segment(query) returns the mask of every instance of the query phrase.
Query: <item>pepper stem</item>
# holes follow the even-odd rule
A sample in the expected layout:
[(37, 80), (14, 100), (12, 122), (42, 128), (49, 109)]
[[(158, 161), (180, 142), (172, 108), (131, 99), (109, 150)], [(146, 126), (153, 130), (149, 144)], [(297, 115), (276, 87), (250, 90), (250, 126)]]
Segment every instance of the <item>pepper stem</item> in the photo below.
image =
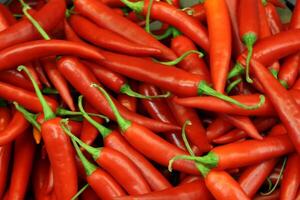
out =
[(285, 88), (288, 89), (289, 87), (288, 83), (284, 80), (279, 79), (280, 84)]
[(124, 133), (131, 125), (131, 121), (128, 120), (122, 117), (118, 110), (113, 101), (109, 95), (103, 88), (98, 85), (94, 83), (90, 85), (96, 88), (104, 95), (110, 106), (116, 118), (117, 122), (119, 125), (122, 133)]
[(265, 100), (265, 97), (262, 95), (258, 96), (260, 97), (260, 99), (259, 103), (250, 106), (243, 104), (232, 98), (216, 91), (209, 86), (205, 81), (201, 81), (198, 86), (198, 94), (201, 95), (203, 94), (216, 97), (230, 103), (247, 110), (252, 110), (256, 109), (260, 107), (264, 104)]
[(84, 156), (75, 140), (72, 139), (73, 146), (74, 146), (78, 156), (80, 159), (85, 169), (87, 175), (89, 176), (98, 168), (93, 164)]
[(186, 136), (186, 126), (188, 125), (192, 125), (192, 124), (190, 120), (186, 120), (184, 124), (183, 123), (182, 131), (182, 135), (183, 141), (186, 147), (186, 148), (191, 156), (195, 156), (195, 155), (190, 145), (189, 144), (188, 140)]
[(226, 89), (226, 93), (229, 94), (232, 90), (234, 88), (240, 83), (243, 81), (241, 80), (243, 79), (239, 78), (237, 79), (229, 84), (229, 85)]
[(227, 79), (228, 80), (236, 76), (243, 74), (245, 71), (244, 67), (239, 63), (236, 63), (235, 65), (228, 74)]
[(200, 58), (203, 57), (203, 53), (196, 50), (190, 50), (186, 52), (179, 57), (172, 61), (160, 62), (158, 63), (162, 64), (172, 66), (170, 65), (175, 65), (179, 63), (184, 59), (191, 54), (196, 53), (194, 54), (198, 54)]
[(127, 6), (134, 11), (138, 13), (141, 13), (143, 10), (144, 5), (144, 1), (132, 2), (128, 0), (121, 0), (122, 4), (123, 3)]
[(147, 10), (145, 27), (146, 32), (150, 33), (151, 35), (150, 24), (150, 19), (151, 11), (153, 3), (153, 0), (149, 0)]
[(101, 152), (101, 148), (96, 148), (92, 147), (89, 145), (85, 143), (78, 138), (74, 135), (71, 132), (68, 126), (68, 119), (62, 119), (60, 122), (61, 127), (66, 134), (73, 140), (74, 140), (89, 153), (92, 155), (95, 160), (98, 158)]
[(132, 90), (129, 84), (123, 84), (120, 90), (121, 94), (122, 93), (132, 97), (138, 98), (151, 100), (152, 99), (163, 98), (167, 98), (171, 96), (171, 93), (170, 92), (166, 92), (165, 94), (153, 96), (149, 96), (140, 94)]
[(56, 117), (54, 113), (51, 109), (51, 108), (48, 104), (43, 95), (36, 82), (32, 76), (27, 68), (23, 65), (22, 65), (17, 68), (18, 71), (24, 71), (27, 75), (31, 81), (36, 93), (37, 97), (38, 97), (41, 104), (43, 108), (44, 115), (45, 121), (52, 119)]
[(173, 32), (173, 27), (169, 26), (171, 27), (167, 27), (169, 28), (165, 31), (166, 32), (160, 35), (156, 35), (152, 33), (152, 34), (157, 40), (161, 40), (165, 39), (170, 36)]
[(248, 50), (248, 52), (246, 60), (246, 81), (249, 83), (253, 83), (253, 80), (251, 79), (249, 74), (250, 62), (253, 52), (253, 46), (257, 39), (257, 37), (255, 33), (248, 33), (244, 35), (242, 39)]
[(31, 8), (29, 5), (24, 2), (24, 0), (19, 0), (23, 8), (22, 9), (22, 10), (24, 14), (32, 24), (37, 30), (40, 34), (45, 40), (50, 40), (51, 38), (49, 36), (41, 26), (28, 12)]
[(172, 32), (173, 38), (175, 38), (183, 34), (177, 29), (173, 27), (172, 28)]
[[(56, 113), (57, 115), (62, 116), (74, 116), (83, 115), (83, 113), (81, 112), (76, 112), (72, 111), (62, 108), (57, 108)], [(87, 113), (88, 115), (97, 117), (102, 118), (107, 122), (109, 122), (110, 121), (108, 117), (104, 115), (92, 113)]]
[(113, 131), (100, 124), (90, 117), (88, 113), (86, 113), (83, 107), (82, 102), (83, 96), (81, 96), (83, 95), (79, 96), (78, 101), (78, 105), (79, 109), (82, 114), (82, 116), (98, 130), (102, 136), (104, 138), (110, 134)]
[(89, 186), (89, 184), (84, 185), (74, 196), (73, 196), (71, 200), (76, 200)]
[(23, 107), (18, 104), (17, 102), (13, 102), (14, 105), (16, 109), (17, 110), (21, 113), (22, 113), (26, 120), (30, 123), (40, 132), (41, 130), (41, 125), (36, 121), (37, 115), (33, 114), (28, 111)]

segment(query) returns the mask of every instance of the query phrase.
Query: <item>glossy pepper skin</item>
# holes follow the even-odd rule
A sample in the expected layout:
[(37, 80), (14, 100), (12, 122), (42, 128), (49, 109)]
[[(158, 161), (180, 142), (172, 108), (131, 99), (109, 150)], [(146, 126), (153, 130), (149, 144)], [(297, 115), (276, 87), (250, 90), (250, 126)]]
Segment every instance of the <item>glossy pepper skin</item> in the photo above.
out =
[(68, 137), (61, 128), (60, 123), (61, 118), (54, 118), (42, 123), (41, 130), (42, 137), (45, 144), (46, 148), (53, 171), (54, 181), (54, 188), (55, 194), (58, 199), (67, 200), (71, 199), (77, 192), (77, 184), (78, 186), (77, 177), (77, 172), (75, 162), (75, 157), (72, 146)]
[[(24, 19), (5, 30), (0, 33), (0, 40), (2, 41), (0, 45), (0, 50), (11, 46), (17, 44), (29, 41), (40, 38), (40, 35), (33, 25), (26, 19)], [(66, 6), (65, 5), (65, 1), (57, 0), (52, 0), (47, 4), (40, 10), (33, 15), (34, 19), (36, 19), (39, 24), (43, 27), (45, 31), (50, 31), (64, 18)]]

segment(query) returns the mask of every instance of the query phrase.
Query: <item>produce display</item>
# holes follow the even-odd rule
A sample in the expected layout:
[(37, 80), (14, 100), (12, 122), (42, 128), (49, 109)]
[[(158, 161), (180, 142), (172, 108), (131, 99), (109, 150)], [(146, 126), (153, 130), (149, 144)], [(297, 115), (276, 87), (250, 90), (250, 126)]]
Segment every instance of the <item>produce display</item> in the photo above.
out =
[(259, 0), (74, 0), (9, 0), (0, 4), (0, 200), (111, 200), (264, 200), (300, 200), (300, 1)]

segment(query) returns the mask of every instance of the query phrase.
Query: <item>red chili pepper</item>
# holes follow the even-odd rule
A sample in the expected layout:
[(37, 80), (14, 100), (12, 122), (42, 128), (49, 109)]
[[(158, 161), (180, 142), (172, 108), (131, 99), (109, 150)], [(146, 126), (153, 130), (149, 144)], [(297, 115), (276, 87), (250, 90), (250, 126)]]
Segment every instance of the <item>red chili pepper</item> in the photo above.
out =
[[(1, 32), (2, 31), (8, 27), (9, 27), (9, 25), (15, 24), (17, 21), (14, 17), (12, 13), (10, 11), (5, 5), (1, 4), (0, 6), (0, 10), (1, 16), (5, 17), (5, 21), (0, 20), (2, 21), (0, 22), (4, 22), (0, 24), (4, 25), (6, 26), (2, 26)], [(3, 17), (2, 19), (4, 19)]]
[(137, 110), (137, 99), (135, 97), (131, 97), (125, 94), (119, 94), (117, 97), (118, 102), (129, 110), (133, 112), (136, 112)]
[(112, 199), (119, 196), (123, 196), (126, 194), (125, 192), (119, 184), (106, 172), (93, 164), (84, 156), (79, 147), (75, 141), (73, 141), (73, 144), (76, 150), (77, 154), (81, 161), (85, 169), (87, 175), (86, 179), (88, 183), (93, 189), (95, 191), (99, 198), (106, 199)]
[(300, 28), (300, 3), (296, 1), (295, 3), (296, 3), (293, 11), (289, 26), (289, 28), (293, 28), (296, 29)]
[(61, 40), (38, 40), (29, 42), (16, 45), (0, 51), (0, 70), (17, 67), (16, 66), (38, 58), (43, 57), (57, 55), (72, 55), (94, 60), (98, 61), (104, 59), (102, 55), (93, 47), (79, 43), (72, 42)]
[(263, 65), (256, 61), (252, 59), (251, 64), (254, 73), (257, 78), (263, 86), (266, 94), (269, 98), (282, 122), (285, 126), (287, 128), (288, 134), (295, 146), (298, 152), (300, 152), (300, 123), (298, 118), (300, 118), (300, 110), (296, 102), (292, 96), (268, 71)]
[(184, 11), (189, 15), (193, 17), (197, 20), (203, 22), (206, 20), (206, 15), (204, 7), (202, 3), (200, 3), (193, 5), (194, 6), (184, 8), (183, 11)]
[[(181, 61), (178, 65), (181, 68), (193, 74), (197, 74), (203, 77), (205, 81), (210, 82), (210, 75), (204, 60), (197, 55), (196, 54), (193, 54), (189, 55)], [(187, 52), (191, 50), (197, 50), (197, 49), (192, 40), (187, 37), (183, 35), (175, 35), (171, 42), (171, 49), (175, 52), (177, 56), (180, 56)]]
[(100, 1), (94, 0), (76, 0), (74, 3), (75, 7), (75, 11), (79, 12), (79, 13), (93, 21), (101, 27), (105, 28), (119, 34), (120, 35), (129, 40), (138, 44), (147, 46), (161, 50), (162, 57), (169, 60), (173, 60), (177, 58), (174, 53), (146, 32), (140, 27), (134, 23), (128, 20), (124, 17), (119, 15)]
[[(143, 106), (151, 117), (157, 120), (159, 120), (166, 123), (176, 124), (177, 125), (178, 124), (173, 113), (171, 111), (165, 99), (154, 99), (150, 100), (142, 99), (141, 102)], [(185, 149), (183, 141), (181, 138), (180, 134), (177, 132), (168, 132), (164, 135), (166, 135), (166, 139), (171, 143), (182, 149)], [(159, 95), (160, 93), (159, 89), (154, 86), (148, 84), (142, 83), (139, 87), (139, 91), (141, 94), (148, 95)]]
[(284, 62), (281, 67), (279, 72), (278, 77), (281, 83), (285, 85), (285, 86), (289, 88), (292, 87), (296, 80), (298, 75), (300, 60), (300, 56), (298, 52), (297, 54), (295, 54), (285, 58), (284, 61)]
[(187, 199), (192, 200), (199, 200), (197, 199), (206, 200), (212, 200), (213, 198), (212, 196), (207, 189), (205, 185), (203, 180), (197, 180), (190, 183), (187, 183), (171, 188), (161, 191), (152, 192), (148, 194), (142, 195), (132, 196), (128, 196), (116, 198), (116, 199), (121, 200), (131, 200), (135, 199), (148, 200), (152, 199), (161, 200), (170, 199), (179, 200), (183, 200)]
[(33, 63), (35, 70), (38, 75), (39, 79), (42, 83), (43, 84), (47, 86), (47, 87), (51, 87), (51, 86), (45, 73), (41, 65), (40, 61), (36, 60)]
[[(273, 106), (269, 98), (266, 98), (264, 103), (258, 108), (254, 110), (245, 110), (216, 98), (212, 97), (191, 97), (187, 98), (174, 98), (174, 102), (184, 106), (206, 110), (215, 112), (220, 113), (233, 114), (247, 116), (275, 116), (277, 115)], [(240, 95), (232, 96), (230, 97), (246, 105), (252, 105), (256, 102), (258, 102), (259, 94), (250, 94), (248, 95)], [(293, 89), (289, 91), (289, 94), (296, 100), (298, 105), (300, 105), (299, 97), (300, 99), (300, 94), (298, 90)]]
[[(8, 171), (11, 154), (11, 144), (6, 144), (8, 145), (1, 145), (0, 148), (0, 191), (0, 198), (2, 198), (5, 191), (6, 185), (8, 181), (7, 179), (8, 177)], [(0, 110), (0, 131), (3, 131), (9, 124), (10, 118), (11, 118), (10, 114), (10, 110), (6, 107), (1, 107)]]
[[(223, 93), (225, 86), (227, 78), (227, 74), (229, 69), (230, 64), (231, 52), (231, 40), (232, 42), (231, 33), (231, 25), (229, 13), (225, 0), (208, 0), (210, 1), (205, 1), (204, 6), (206, 11), (208, 27), (210, 44), (209, 50), (210, 60), (211, 77), (213, 86), (218, 92)], [(222, 21), (222, 23), (219, 22)]]
[(279, 14), (278, 14), (275, 6), (271, 3), (267, 3), (265, 7), (265, 9), (269, 24), (271, 31), (273, 35), (277, 34), (283, 30), (283, 28), (281, 20)]
[(291, 199), (289, 200), (296, 199), (297, 193), (298, 190), (299, 192), (300, 180), (300, 172), (299, 168), (300, 164), (300, 158), (298, 154), (296, 153), (289, 155), (286, 167), (284, 171), (283, 178), (281, 183), (280, 194), (280, 199), (284, 199), (286, 200)]
[(258, 9), (259, 25), (259, 39), (260, 39), (271, 36), (272, 35), (268, 21), (267, 15), (266, 14), (264, 2), (260, 0), (259, 2), (258, 0)]
[[(108, 116), (109, 118), (114, 119), (115, 118), (111, 110), (108, 106), (108, 104), (104, 97), (97, 89), (90, 86), (93, 83), (98, 83), (94, 75), (90, 72), (88, 68), (81, 64), (78, 59), (70, 57), (65, 57), (60, 59), (58, 63), (58, 69), (72, 85), (74, 87), (82, 94), (86, 97), (88, 102), (99, 111), (104, 114)], [(160, 131), (177, 130), (179, 127), (169, 124), (162, 123), (145, 117), (129, 111), (122, 106), (118, 104), (118, 107), (123, 115), (133, 120), (138, 123), (142, 124), (156, 131)]]
[(66, 38), (70, 41), (81, 42), (83, 42), (75, 32), (69, 24), (67, 20), (64, 20), (64, 29)]
[(30, 177), (31, 172), (34, 159), (36, 146), (32, 136), (32, 133), (30, 129), (27, 129), (21, 136), (17, 138), (15, 143), (14, 150), (14, 161), (11, 178), (9, 187), (8, 188), (8, 195), (7, 199), (9, 200), (20, 199), (24, 199), (26, 194), (29, 183)]
[(246, 61), (246, 78), (247, 82), (252, 83), (254, 81), (250, 78), (249, 73), (249, 66), (253, 51), (253, 46), (256, 42), (258, 38), (259, 32), (259, 24), (260, 18), (259, 20), (258, 4), (260, 0), (241, 0), (239, 3), (238, 12), (239, 18), (239, 29), (240, 37), (245, 45), (246, 45), (248, 51)]
[(51, 82), (58, 91), (60, 95), (63, 100), (68, 106), (73, 112), (75, 109), (75, 108), (71, 93), (66, 80), (63, 76), (58, 70), (54, 61), (53, 58), (42, 59), (43, 66)]
[(141, 13), (146, 16), (149, 9), (151, 18), (162, 21), (175, 27), (183, 33), (189, 37), (197, 44), (206, 51), (210, 50), (209, 49), (209, 41), (206, 29), (192, 17), (186, 14), (186, 13), (167, 3), (159, 1), (158, 2), (154, 1), (150, 10), (148, 7), (148, 1), (131, 2), (127, 0), (121, 0), (122, 2), (135, 11)]
[[(0, 33), (0, 40), (2, 41), (0, 45), (0, 49), (2, 49), (17, 44), (40, 38), (40, 34), (38, 32), (31, 23), (27, 20), (23, 20), (5, 30)], [(60, 0), (52, 0), (47, 4), (40, 10), (33, 15), (33, 18), (37, 20), (37, 21), (45, 31), (50, 31), (62, 20), (65, 15), (65, 2)], [(15, 37), (17, 33), (18, 37)]]
[(265, 196), (267, 195), (258, 195), (253, 199), (256, 200), (278, 200), (279, 198), (279, 190), (275, 190), (272, 194)]
[(86, 119), (95, 126), (102, 136), (104, 140), (105, 147), (109, 147), (118, 151), (122, 153), (128, 157), (140, 170), (150, 186), (154, 190), (163, 190), (171, 186), (169, 183), (162, 175), (158, 170), (154, 168), (152, 164), (147, 160), (137, 151), (128, 144), (128, 143), (122, 136), (119, 132), (115, 130), (111, 130), (101, 125), (91, 118), (84, 110), (82, 106), (82, 97), (79, 97), (78, 106), (84, 117)]
[(24, 77), (22, 73), (21, 73), (16, 70), (3, 70), (5, 71), (1, 71), (0, 76), (0, 80), (4, 82), (21, 88), (31, 91), (33, 91), (33, 88), (30, 82), (27, 78)]
[(94, 190), (89, 187), (85, 189), (81, 196), (81, 199), (84, 200), (99, 200), (99, 198), (95, 192)]
[(233, 126), (222, 118), (223, 117), (218, 116), (208, 127), (206, 133), (207, 136), (209, 141), (213, 141), (214, 139), (219, 137), (220, 136), (224, 134), (228, 131), (233, 128)]
[(158, 49), (148, 47), (134, 43), (119, 35), (109, 30), (100, 27), (86, 19), (77, 15), (72, 15), (70, 18), (70, 23), (74, 31), (80, 36), (84, 39), (92, 43), (97, 46), (113, 51), (121, 53), (126, 54), (137, 56), (159, 56), (162, 52)]

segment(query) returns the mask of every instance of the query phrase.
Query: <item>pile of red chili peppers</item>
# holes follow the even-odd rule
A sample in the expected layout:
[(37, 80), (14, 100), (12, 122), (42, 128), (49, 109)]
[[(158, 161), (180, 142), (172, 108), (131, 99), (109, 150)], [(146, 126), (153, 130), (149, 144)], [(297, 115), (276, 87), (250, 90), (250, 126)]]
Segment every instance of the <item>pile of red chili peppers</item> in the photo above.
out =
[[(296, 1), (294, 8), (288, 8), (281, 0), (210, 0), (194, 1), (194, 5), (183, 7), (183, 1), (175, 0), (11, 0), (5, 5), (0, 3), (0, 200), (76, 200), (116, 199), (123, 200), (242, 200), (246, 199), (267, 200), (300, 200), (300, 1)], [(283, 21), (279, 13), (280, 8), (291, 12), (290, 19)]]

